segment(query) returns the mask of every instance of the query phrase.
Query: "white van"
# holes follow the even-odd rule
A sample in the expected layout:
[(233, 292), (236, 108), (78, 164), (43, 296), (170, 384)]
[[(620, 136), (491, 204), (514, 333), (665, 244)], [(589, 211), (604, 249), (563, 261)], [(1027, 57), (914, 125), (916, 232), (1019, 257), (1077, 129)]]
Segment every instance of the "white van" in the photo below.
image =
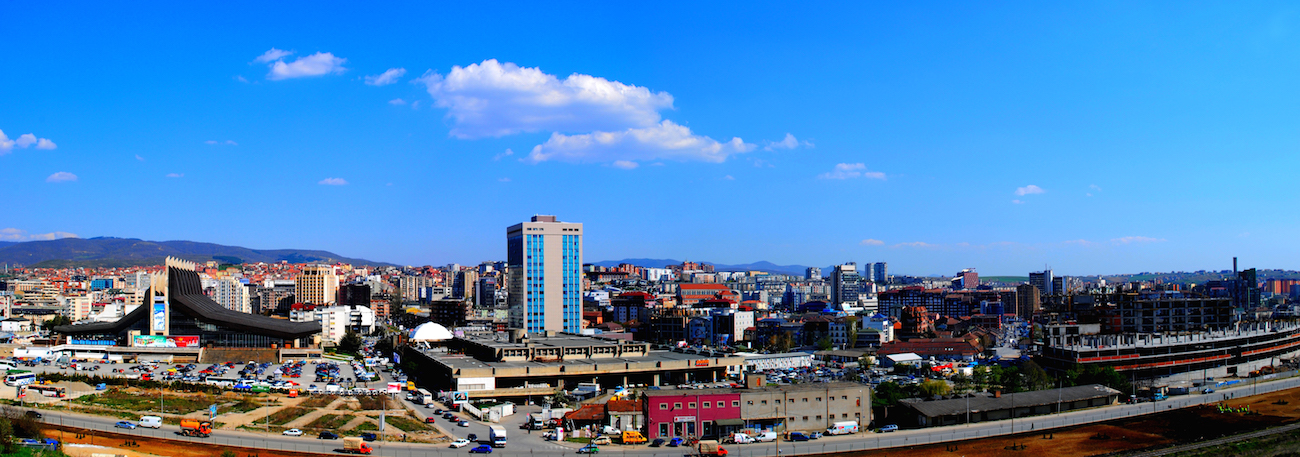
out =
[(162, 418), (158, 416), (142, 416), (139, 421), (139, 427), (146, 427), (158, 429), (162, 427)]
[(733, 436), (731, 441), (736, 444), (747, 444), (756, 442), (755, 438), (743, 433), (735, 433)]
[(836, 422), (832, 424), (832, 426), (827, 429), (826, 434), (829, 435), (856, 434), (859, 430), (859, 425), (853, 421), (844, 421), (842, 422)]
[(777, 435), (775, 431), (764, 431), (758, 433), (753, 437), (755, 441), (760, 442), (773, 442), (777, 440)]

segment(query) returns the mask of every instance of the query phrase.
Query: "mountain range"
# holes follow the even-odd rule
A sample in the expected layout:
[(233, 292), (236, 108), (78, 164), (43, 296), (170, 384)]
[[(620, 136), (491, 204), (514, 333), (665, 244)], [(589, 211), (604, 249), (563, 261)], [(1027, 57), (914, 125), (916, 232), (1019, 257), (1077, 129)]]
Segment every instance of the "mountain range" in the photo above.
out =
[[(715, 271), (763, 271), (771, 273), (803, 276), (809, 267), (802, 265), (779, 265), (766, 261), (761, 261), (744, 264), (719, 264), (711, 262), (697, 262), (706, 263), (714, 266)], [(630, 264), (646, 268), (663, 268), (668, 265), (678, 265), (683, 261), (672, 259), (631, 258), (627, 259), (596, 262), (592, 264), (607, 267), (616, 267), (621, 264)], [(832, 270), (831, 266), (821, 267), (823, 274)]]
[(102, 268), (159, 265), (169, 256), (197, 262), (215, 261), (232, 264), (265, 262), (270, 263), (285, 261), (292, 263), (327, 263), (342, 262), (357, 265), (387, 266), (392, 264), (361, 259), (349, 258), (327, 251), (296, 249), (284, 249), (262, 250), (189, 241), (148, 241), (136, 239), (106, 237), (86, 238), (66, 238), (46, 241), (0, 242), (0, 263), (42, 268), (93, 267)]

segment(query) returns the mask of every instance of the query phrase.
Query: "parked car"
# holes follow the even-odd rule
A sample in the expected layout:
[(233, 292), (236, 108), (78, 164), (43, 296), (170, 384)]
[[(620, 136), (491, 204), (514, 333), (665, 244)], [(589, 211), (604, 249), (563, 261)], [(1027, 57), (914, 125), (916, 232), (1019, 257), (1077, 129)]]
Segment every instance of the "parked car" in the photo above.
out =
[(375, 433), (369, 432), (363, 432), (358, 435), (359, 436), (364, 440), (367, 441), (374, 441), (377, 439), (377, 435)]
[(115, 427), (118, 428), (130, 429), (134, 429), (138, 426), (131, 422), (127, 421), (119, 421), (115, 423)]
[(471, 453), (482, 453), (487, 454), (492, 453), (492, 447), (488, 445), (480, 445), (468, 451)]
[(667, 446), (672, 447), (677, 447), (683, 445), (684, 441), (683, 438), (679, 437), (673, 437), (667, 444)]
[(665, 439), (661, 438), (655, 438), (650, 444), (651, 447), (659, 447), (664, 445), (666, 441)]
[(461, 448), (471, 444), (471, 440), (467, 439), (457, 439), (451, 443), (449, 447), (456, 448)]
[(323, 431), (319, 433), (318, 439), (327, 439), (334, 440), (339, 439), (339, 435), (335, 433), (328, 431)]
[(822, 432), (812, 432), (809, 436), (810, 439), (815, 440), (820, 438), (824, 436)]
[(790, 432), (788, 435), (788, 441), (809, 441), (809, 436), (804, 433), (800, 432)]
[(898, 426), (895, 424), (889, 424), (882, 426), (879, 430), (879, 432), (883, 433), (888, 432), (893, 432), (898, 430)]
[(589, 443), (596, 445), (608, 445), (612, 444), (611, 439), (607, 436), (601, 436), (592, 439)]
[(285, 430), (282, 434), (286, 436), (301, 436), (303, 435), (303, 431), (299, 429), (295, 428)]

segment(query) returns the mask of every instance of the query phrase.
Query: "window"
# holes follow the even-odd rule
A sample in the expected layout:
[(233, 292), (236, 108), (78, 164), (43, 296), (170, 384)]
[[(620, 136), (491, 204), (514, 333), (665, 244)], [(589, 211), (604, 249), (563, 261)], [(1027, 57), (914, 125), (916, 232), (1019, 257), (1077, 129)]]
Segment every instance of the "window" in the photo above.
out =
[(809, 416), (802, 416), (802, 420), (805, 422), (807, 422), (809, 420)]
[(816, 397), (816, 401), (819, 402), (823, 401), (822, 400), (822, 398), (820, 397)]
[[(752, 405), (755, 403), (751, 400), (748, 400), (747, 403), (748, 405)], [(766, 401), (763, 401), (763, 404), (766, 404)]]
[(815, 419), (819, 421), (822, 420), (822, 416), (821, 415), (817, 415)]
[(804, 403), (808, 402), (808, 398), (804, 398), (803, 397), (802, 402), (806, 402)]
[(842, 400), (847, 400), (847, 396), (842, 396)]
[(737, 400), (733, 400), (732, 402), (732, 406), (735, 407), (739, 407), (739, 401)]
[(711, 402), (705, 401), (706, 402), (702, 402), (702, 406), (704, 409), (708, 409), (711, 408)]
[(762, 400), (761, 403), (761, 405), (767, 405), (768, 403), (768, 401), (766, 400)]
[(668, 410), (668, 404), (666, 403), (660, 403), (659, 405), (659, 409), (662, 410)]
[(682, 407), (682, 403), (678, 402), (675, 402), (673, 408), (676, 409), (681, 409)]

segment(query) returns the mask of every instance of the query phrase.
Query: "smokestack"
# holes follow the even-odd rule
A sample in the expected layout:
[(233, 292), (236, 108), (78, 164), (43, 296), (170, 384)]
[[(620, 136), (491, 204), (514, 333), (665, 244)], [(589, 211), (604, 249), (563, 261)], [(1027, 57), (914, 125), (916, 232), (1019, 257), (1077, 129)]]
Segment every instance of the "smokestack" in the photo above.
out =
[(1238, 272), (1238, 270), (1237, 257), (1233, 256), (1233, 267), (1234, 277)]

